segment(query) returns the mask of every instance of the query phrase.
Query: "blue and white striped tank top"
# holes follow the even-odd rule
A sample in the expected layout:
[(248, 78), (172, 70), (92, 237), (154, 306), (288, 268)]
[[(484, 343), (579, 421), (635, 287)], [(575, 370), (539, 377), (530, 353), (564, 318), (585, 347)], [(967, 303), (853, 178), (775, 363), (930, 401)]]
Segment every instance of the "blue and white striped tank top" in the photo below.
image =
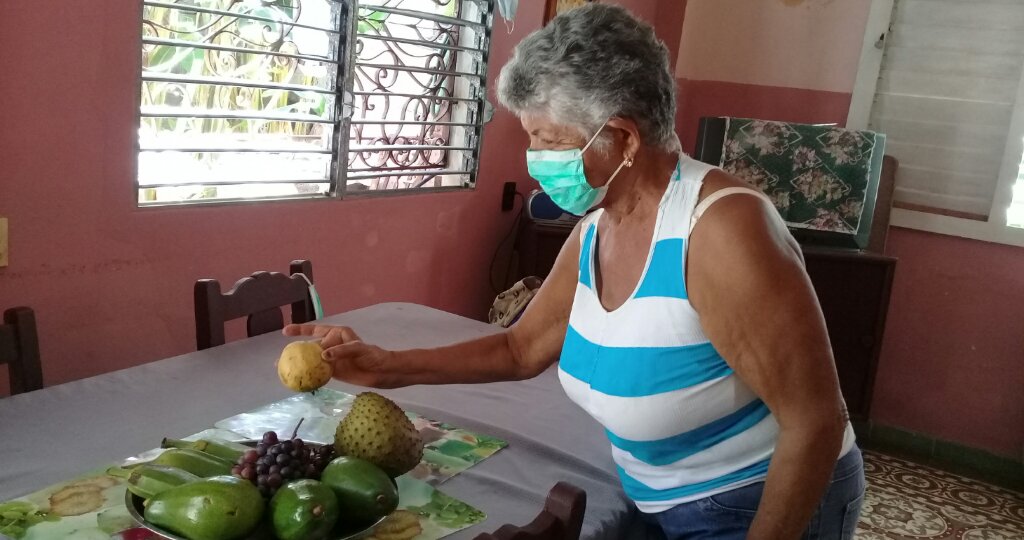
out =
[[(689, 303), (684, 278), (687, 236), (704, 176), (712, 167), (682, 155), (658, 209), (651, 250), (636, 289), (621, 307), (609, 312), (602, 306), (594, 286), (594, 258), (600, 209), (582, 220), (578, 283), (559, 365), (559, 377), (567, 395), (605, 427), (624, 490), (643, 512), (659, 512), (680, 504), (764, 480), (778, 434), (778, 424), (764, 403), (735, 375), (704, 334), (697, 313)], [(853, 446), (853, 429), (848, 425), (841, 456)]]

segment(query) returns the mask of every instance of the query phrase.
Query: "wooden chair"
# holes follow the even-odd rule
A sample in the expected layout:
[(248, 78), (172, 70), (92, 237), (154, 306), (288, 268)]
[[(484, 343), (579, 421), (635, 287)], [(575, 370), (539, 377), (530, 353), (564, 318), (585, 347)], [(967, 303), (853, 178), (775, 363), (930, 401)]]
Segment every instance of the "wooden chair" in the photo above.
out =
[(15, 307), (3, 312), (3, 323), (0, 327), (0, 365), (8, 363), (10, 395), (37, 390), (43, 387), (41, 364), (35, 318), (33, 310), (27, 307)]
[(570, 483), (560, 481), (550, 491), (542, 511), (530, 524), (519, 527), (509, 524), (504, 525), (492, 533), (484, 533), (476, 536), (474, 540), (579, 540), (586, 506), (586, 492)]
[(194, 299), (197, 349), (201, 350), (225, 344), (224, 325), (226, 321), (247, 316), (247, 335), (250, 337), (282, 329), (284, 324), (281, 306), (291, 304), (291, 322), (304, 323), (315, 319), (313, 302), (309, 295), (309, 283), (299, 273), (303, 274), (312, 282), (313, 278), (311, 261), (297, 260), (290, 263), (290, 275), (273, 272), (257, 272), (236, 282), (228, 293), (221, 293), (221, 287), (218, 281), (213, 279), (202, 279), (197, 281), (194, 288)]
[(869, 238), (868, 251), (876, 253), (884, 253), (892, 210), (896, 175), (899, 167), (899, 161), (891, 155), (884, 155), (875, 206), (874, 217)]

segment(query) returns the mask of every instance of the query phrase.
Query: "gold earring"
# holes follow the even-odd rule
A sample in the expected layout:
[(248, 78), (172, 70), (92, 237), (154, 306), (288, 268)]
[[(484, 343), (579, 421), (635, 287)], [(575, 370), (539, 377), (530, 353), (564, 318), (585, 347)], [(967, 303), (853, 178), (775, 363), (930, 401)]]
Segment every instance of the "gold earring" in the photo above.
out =
[(633, 158), (626, 158), (625, 165), (627, 168), (632, 167), (633, 163)]

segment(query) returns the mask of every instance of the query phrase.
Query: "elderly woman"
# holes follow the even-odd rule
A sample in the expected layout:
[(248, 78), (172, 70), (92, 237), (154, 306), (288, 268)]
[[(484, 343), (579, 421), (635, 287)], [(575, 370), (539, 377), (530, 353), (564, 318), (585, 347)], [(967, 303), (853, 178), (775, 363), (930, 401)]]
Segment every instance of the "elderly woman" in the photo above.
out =
[(864, 491), (863, 467), (840, 393), (825, 325), (797, 245), (768, 200), (733, 177), (681, 154), (673, 129), (676, 105), (667, 51), (648, 26), (617, 6), (593, 4), (566, 13), (522, 41), (499, 77), (499, 100), (519, 117), (531, 140), (526, 155), (528, 170), (558, 205), (573, 213), (586, 214), (563, 247), (549, 277), (519, 322), (502, 334), (433, 350), (389, 351), (361, 341), (348, 327), (288, 326), (286, 335), (321, 336), (325, 359), (334, 363), (336, 377), (355, 384), (384, 388), (418, 384), (473, 383), (533, 378), (558, 362), (558, 373), (566, 394), (605, 427), (625, 493), (668, 538), (852, 538)]

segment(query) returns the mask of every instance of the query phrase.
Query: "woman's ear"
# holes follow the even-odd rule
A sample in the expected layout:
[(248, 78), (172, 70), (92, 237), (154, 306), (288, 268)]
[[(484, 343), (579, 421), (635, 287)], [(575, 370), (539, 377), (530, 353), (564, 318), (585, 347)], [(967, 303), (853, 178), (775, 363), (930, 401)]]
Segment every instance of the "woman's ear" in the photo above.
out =
[(634, 120), (624, 117), (612, 117), (606, 125), (617, 130), (617, 137), (621, 137), (623, 154), (621, 159), (634, 159), (640, 148), (641, 144), (641, 139), (638, 126)]

